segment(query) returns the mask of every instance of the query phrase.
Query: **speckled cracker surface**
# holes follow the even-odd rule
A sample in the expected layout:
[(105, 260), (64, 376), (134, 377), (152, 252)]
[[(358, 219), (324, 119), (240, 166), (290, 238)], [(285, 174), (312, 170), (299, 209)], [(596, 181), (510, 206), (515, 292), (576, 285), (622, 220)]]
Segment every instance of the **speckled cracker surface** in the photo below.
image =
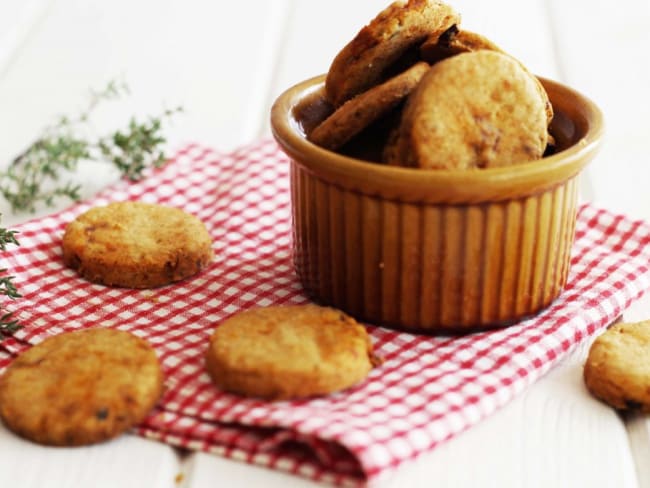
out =
[(9, 429), (32, 441), (48, 445), (73, 446), (95, 443), (114, 437), (140, 422), (151, 410), (162, 393), (163, 377), (156, 354), (147, 342), (127, 332), (110, 329), (96, 328), (64, 333), (49, 338), (20, 354), (0, 377), (0, 416)]
[(218, 326), (212, 335), (206, 358), (207, 368), (214, 382), (225, 390), (245, 395), (274, 399), (296, 398), (323, 395), (347, 388), (362, 381), (377, 362), (372, 352), (372, 345), (364, 327), (342, 312), (331, 308), (308, 304), (289, 306), (259, 307), (236, 314)]
[(194, 216), (176, 208), (139, 202), (130, 201), (114, 203), (89, 209), (67, 225), (62, 241), (64, 263), (90, 281), (106, 285), (132, 288), (152, 288), (172, 283), (196, 274), (208, 265), (212, 259), (211, 239), (203, 223)]

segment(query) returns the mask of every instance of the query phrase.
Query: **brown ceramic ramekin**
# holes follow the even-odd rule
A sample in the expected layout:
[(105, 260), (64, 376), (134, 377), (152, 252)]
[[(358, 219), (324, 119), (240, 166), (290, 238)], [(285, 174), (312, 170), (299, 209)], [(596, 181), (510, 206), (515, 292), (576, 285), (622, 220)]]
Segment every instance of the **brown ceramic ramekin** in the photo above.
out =
[(552, 81), (541, 79), (556, 112), (551, 129), (560, 150), (552, 156), (508, 167), (463, 171), (409, 169), (384, 165), (347, 157), (318, 147), (306, 139), (305, 127), (312, 127), (325, 116), (326, 106), (323, 100), (323, 76), (299, 83), (282, 94), (272, 107), (271, 122), (275, 138), (291, 160), (291, 182), (295, 268), (305, 289), (315, 301), (342, 309), (358, 319), (379, 325), (438, 333), (504, 326), (547, 307), (560, 293), (566, 283), (575, 228), (579, 173), (596, 153), (604, 132), (601, 113), (594, 103), (572, 89)]

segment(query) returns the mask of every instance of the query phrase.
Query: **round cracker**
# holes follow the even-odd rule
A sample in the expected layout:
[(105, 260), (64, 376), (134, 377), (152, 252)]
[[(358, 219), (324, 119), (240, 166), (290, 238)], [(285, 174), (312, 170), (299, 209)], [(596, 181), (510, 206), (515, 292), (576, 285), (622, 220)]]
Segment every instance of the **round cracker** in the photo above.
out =
[(0, 378), (0, 416), (8, 428), (22, 437), (44, 445), (75, 446), (100, 442), (116, 436), (142, 421), (154, 406), (163, 391), (163, 375), (155, 352), (145, 341), (127, 332), (100, 328), (65, 333), (50, 337), (19, 355)]
[(507, 55), (494, 51), (480, 50), (459, 54), (441, 61), (432, 66), (407, 101), (397, 133), (385, 155), (389, 164), (432, 169), (464, 169), (498, 167), (521, 163), (541, 158), (548, 142), (546, 101), (539, 89), (539, 82), (518, 61)]
[(328, 71), (325, 86), (327, 99), (336, 107), (362, 92), (381, 82), (389, 68), (396, 62), (410, 49), (417, 46), (429, 37), (441, 34), (453, 25), (460, 21), (460, 16), (449, 6), (437, 0), (410, 0), (394, 2), (376, 16), (368, 25), (364, 26), (352, 40), (337, 54)]
[(584, 381), (589, 391), (595, 396), (616, 409), (629, 409), (650, 412), (650, 320), (636, 323), (623, 323), (615, 324), (597, 338), (591, 346), (584, 368)]
[[(459, 28), (454, 25), (441, 35), (429, 37), (420, 47), (420, 54), (423, 59), (430, 64), (434, 64), (442, 60), (455, 55), (467, 52), (472, 52), (480, 50), (489, 50), (498, 52), (503, 54), (507, 54), (497, 45), (489, 39), (480, 34)], [(553, 117), (553, 109), (547, 94), (544, 88), (537, 78), (534, 78), (536, 82), (538, 90), (544, 100), (547, 114), (547, 125), (550, 124)], [(522, 68), (527, 69), (525, 68), (522, 63)]]
[(332, 150), (338, 149), (368, 126), (395, 107), (411, 93), (429, 68), (428, 64), (420, 61), (402, 73), (346, 102), (314, 129), (309, 135), (309, 139), (314, 143), (322, 147)]
[(166, 285), (194, 275), (207, 266), (213, 258), (211, 237), (204, 225), (198, 218), (179, 209), (160, 205), (137, 202), (117, 202), (105, 206), (92, 208), (67, 225), (62, 241), (63, 257), (65, 264), (90, 281), (106, 285), (133, 288), (151, 288)]
[(232, 316), (217, 327), (211, 337), (206, 357), (206, 368), (214, 383), (221, 389), (243, 395), (276, 400), (324, 395), (347, 388), (362, 381), (377, 362), (372, 352), (372, 345), (365, 328), (350, 317), (335, 309), (310, 304), (294, 306), (277, 306), (251, 309)]

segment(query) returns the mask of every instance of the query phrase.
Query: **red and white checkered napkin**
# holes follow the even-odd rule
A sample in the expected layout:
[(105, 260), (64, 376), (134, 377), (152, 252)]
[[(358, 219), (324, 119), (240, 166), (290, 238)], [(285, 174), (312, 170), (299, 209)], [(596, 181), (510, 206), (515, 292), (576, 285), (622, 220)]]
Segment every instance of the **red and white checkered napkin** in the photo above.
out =
[[(136, 430), (141, 434), (178, 446), (203, 450), (337, 484), (374, 481), (404, 461), (412, 459), (489, 415), (549, 370), (579, 342), (617, 318), (628, 305), (650, 287), (650, 226), (588, 206), (581, 206), (570, 278), (566, 291), (544, 312), (509, 328), (459, 337), (432, 337), (399, 332), (368, 326), (377, 351), (386, 361), (362, 384), (331, 396), (296, 402), (265, 402), (223, 393), (211, 384), (205, 372), (203, 358), (211, 331), (227, 316), (252, 306), (306, 302), (293, 270), (290, 254), (290, 201), (288, 189), (288, 161), (273, 141), (264, 141), (224, 156), (194, 144), (180, 151), (167, 166), (137, 184), (121, 182), (90, 201), (19, 227), (21, 246), (8, 253), (7, 262), (24, 297), (16, 304), (24, 329), (3, 344), (6, 351), (15, 354), (46, 336), (73, 329), (102, 326), (128, 330), (148, 340), (157, 350), (166, 374), (166, 392), (154, 413)], [(180, 207), (204, 220), (213, 237), (216, 260), (204, 273), (183, 282), (151, 291), (108, 288), (88, 283), (62, 265), (60, 243), (65, 224), (91, 206), (132, 198)]]

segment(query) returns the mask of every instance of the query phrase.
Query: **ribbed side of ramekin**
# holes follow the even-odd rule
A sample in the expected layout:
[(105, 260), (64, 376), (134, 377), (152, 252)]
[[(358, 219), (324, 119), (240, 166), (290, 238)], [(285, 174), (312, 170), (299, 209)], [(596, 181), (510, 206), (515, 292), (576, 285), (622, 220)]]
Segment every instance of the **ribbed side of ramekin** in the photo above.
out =
[(408, 329), (455, 330), (501, 326), (538, 311), (558, 296), (566, 282), (575, 227), (577, 192), (576, 177), (543, 192), (510, 200), (467, 205), (415, 204), (381, 198), (344, 189), (326, 181), (292, 161), (291, 174), (295, 266), (300, 279), (307, 292), (317, 301), (342, 309), (355, 317), (372, 323)]

